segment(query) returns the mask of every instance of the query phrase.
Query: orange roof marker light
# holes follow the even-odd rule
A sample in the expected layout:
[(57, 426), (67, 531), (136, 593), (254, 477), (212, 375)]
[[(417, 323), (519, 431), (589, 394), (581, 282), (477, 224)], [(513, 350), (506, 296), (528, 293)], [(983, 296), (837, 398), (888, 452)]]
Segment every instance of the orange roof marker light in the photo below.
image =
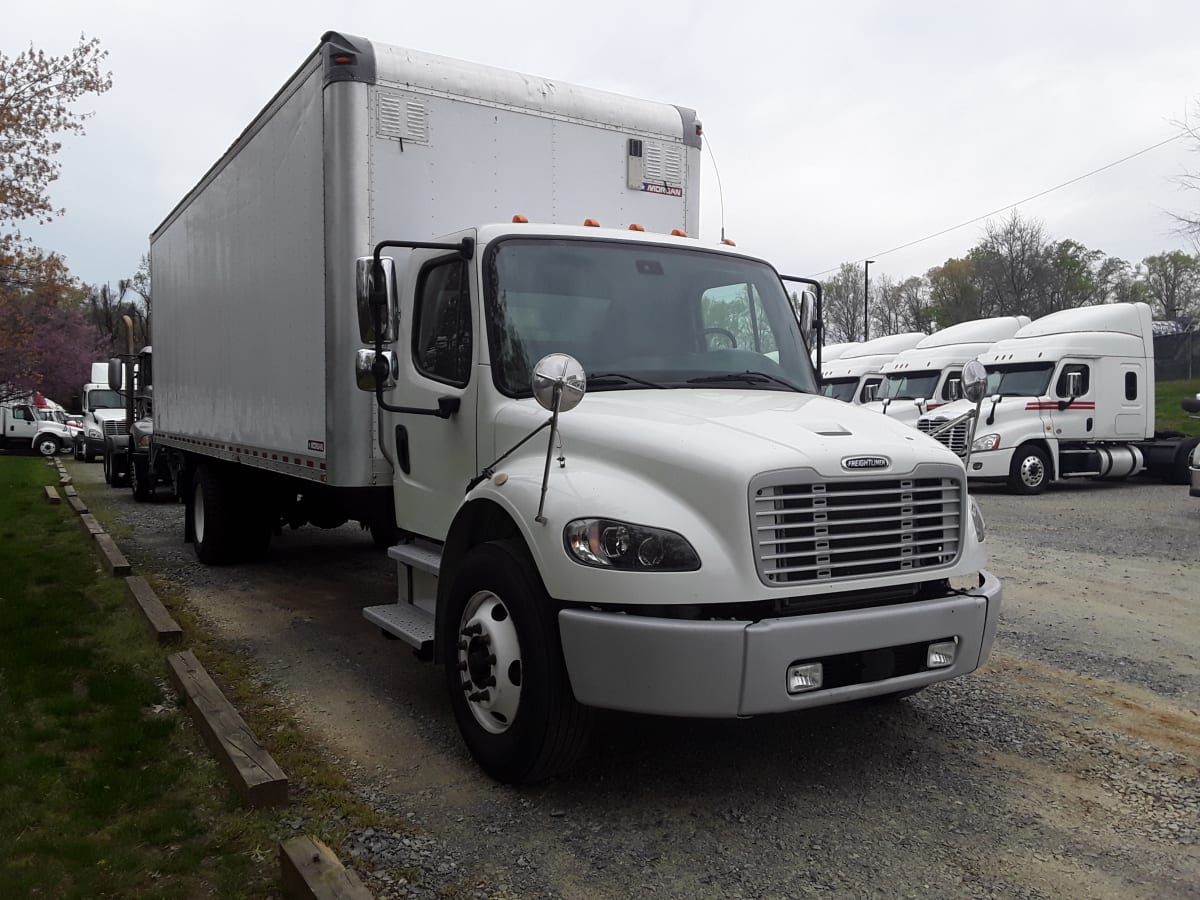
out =
[(736, 243), (730, 239), (722, 238), (721, 243), (728, 246), (735, 247)]
[(591, 218), (586, 218), (582, 224), (586, 227), (600, 227), (599, 221)]
[(683, 237), (687, 237), (686, 232), (680, 229), (674, 229), (670, 232), (672, 236)]
[(512, 216), (512, 223), (519, 224), (527, 224), (528, 220), (526, 216), (517, 214)]
[(630, 224), (627, 230), (639, 232), (644, 232), (645, 228), (639, 224)]

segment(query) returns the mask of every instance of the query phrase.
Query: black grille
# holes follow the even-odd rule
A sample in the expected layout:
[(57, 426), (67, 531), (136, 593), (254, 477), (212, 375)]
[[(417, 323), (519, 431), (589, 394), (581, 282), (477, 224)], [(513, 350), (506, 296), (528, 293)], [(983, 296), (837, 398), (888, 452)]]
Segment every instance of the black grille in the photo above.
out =
[(964, 492), (960, 478), (942, 476), (889, 479), (769, 483), (752, 485), (751, 499), (753, 536), (759, 575), (769, 586), (812, 582), (823, 583), (951, 565), (959, 554)]

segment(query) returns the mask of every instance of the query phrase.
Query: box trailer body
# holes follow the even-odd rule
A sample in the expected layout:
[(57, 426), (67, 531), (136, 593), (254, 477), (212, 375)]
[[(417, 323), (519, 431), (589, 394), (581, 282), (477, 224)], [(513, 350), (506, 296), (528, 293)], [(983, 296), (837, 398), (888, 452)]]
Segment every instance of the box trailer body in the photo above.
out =
[[(1194, 442), (1184, 438), (1156, 435), (1152, 310), (1144, 303), (1119, 303), (1057, 311), (1020, 328), (1012, 338), (998, 342), (979, 358), (989, 370), (988, 393), (977, 428), (969, 474), (978, 480), (1006, 481), (1014, 491), (1036, 493), (1053, 481), (1069, 478), (1125, 478), (1147, 468), (1174, 481), (1186, 477), (1187, 456)], [(959, 414), (967, 407), (961, 401), (919, 418), (918, 428), (929, 431)], [(939, 434), (939, 439), (950, 444), (961, 442), (965, 427)]]
[(562, 769), (584, 746), (593, 707), (687, 716), (737, 716), (790, 711), (869, 696), (897, 696), (975, 670), (989, 655), (1002, 602), (1000, 584), (985, 568), (984, 526), (959, 459), (939, 443), (885, 418), (819, 395), (802, 301), (797, 312), (775, 267), (733, 248), (696, 241), (700, 134), (692, 111), (433, 57), (331, 33), (246, 132), (152, 235), (155, 294), (154, 443), (166, 450), (185, 509), (185, 534), (204, 563), (232, 562), (264, 550), (280, 523), (368, 522), (397, 564), (397, 594), (365, 608), (364, 617), (445, 667), (447, 692), (465, 742), (485, 770), (502, 781), (527, 781)]
[(982, 355), (997, 341), (1011, 337), (1031, 320), (1026, 316), (1008, 316), (976, 320), (955, 324), (926, 337), (911, 349), (903, 351), (881, 367), (882, 382), (877, 392), (877, 399), (867, 404), (867, 408), (887, 415), (915, 428), (920, 416), (961, 397), (961, 372), (965, 363)]
[(898, 354), (914, 347), (927, 337), (922, 331), (885, 336), (851, 345), (830, 363), (822, 362), (822, 394), (858, 405), (870, 402), (882, 382), (882, 368)]
[(640, 225), (652, 231), (698, 232), (699, 126), (692, 111), (359, 40), (353, 65), (336, 66), (325, 53), (314, 53), (247, 130), (150, 238), (155, 276), (158, 430), (159, 438), (204, 446), (231, 458), (342, 488), (390, 485), (390, 467), (377, 448), (375, 403), (355, 387), (353, 369), (332, 362), (351, 358), (361, 345), (354, 301), (354, 261), (385, 237), (399, 234), (432, 236), (520, 214), (532, 221)]

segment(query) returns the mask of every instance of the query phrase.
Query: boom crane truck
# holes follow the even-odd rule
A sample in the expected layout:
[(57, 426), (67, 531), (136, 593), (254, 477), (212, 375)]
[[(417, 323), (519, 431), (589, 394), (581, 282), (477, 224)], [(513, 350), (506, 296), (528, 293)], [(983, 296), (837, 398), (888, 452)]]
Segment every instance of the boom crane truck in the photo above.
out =
[(204, 563), (227, 564), (265, 551), (279, 524), (362, 522), (397, 563), (397, 593), (363, 609), (367, 620), (441, 666), (461, 735), (481, 767), (502, 782), (528, 782), (567, 768), (584, 748), (596, 708), (685, 716), (732, 717), (785, 712), (869, 696), (899, 696), (974, 670), (990, 655), (1002, 589), (987, 569), (983, 520), (968, 493), (962, 461), (938, 442), (884, 417), (822, 397), (810, 357), (819, 327), (819, 287), (731, 246), (698, 242), (701, 128), (693, 111), (439, 57), (330, 32), (222, 158), (151, 235), (155, 286), (155, 436), (186, 506), (184, 535)]

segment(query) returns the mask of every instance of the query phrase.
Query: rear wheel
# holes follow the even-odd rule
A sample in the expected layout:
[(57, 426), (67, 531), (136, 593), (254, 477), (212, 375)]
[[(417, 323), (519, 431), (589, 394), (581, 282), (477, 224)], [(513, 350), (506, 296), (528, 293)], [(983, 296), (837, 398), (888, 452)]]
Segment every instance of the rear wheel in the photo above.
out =
[(523, 783), (541, 780), (570, 768), (586, 749), (593, 723), (593, 711), (577, 702), (571, 690), (563, 658), (555, 608), (521, 546), (508, 540), (481, 544), (467, 553), (452, 584), (442, 637), (448, 690), (455, 717), (470, 752), (485, 772), (502, 783)]
[(1019, 447), (1013, 455), (1008, 480), (1008, 486), (1016, 494), (1037, 494), (1042, 492), (1048, 484), (1051, 476), (1049, 459), (1045, 451), (1036, 445), (1026, 444)]
[(130, 484), (136, 501), (143, 502), (151, 499), (153, 492), (153, 481), (149, 465), (146, 459), (138, 457), (133, 459), (130, 468)]
[(210, 565), (220, 565), (235, 561), (236, 555), (236, 516), (229, 481), (217, 468), (209, 465), (202, 465), (196, 471), (192, 481), (193, 493), (190, 509), (194, 551), (201, 562)]

